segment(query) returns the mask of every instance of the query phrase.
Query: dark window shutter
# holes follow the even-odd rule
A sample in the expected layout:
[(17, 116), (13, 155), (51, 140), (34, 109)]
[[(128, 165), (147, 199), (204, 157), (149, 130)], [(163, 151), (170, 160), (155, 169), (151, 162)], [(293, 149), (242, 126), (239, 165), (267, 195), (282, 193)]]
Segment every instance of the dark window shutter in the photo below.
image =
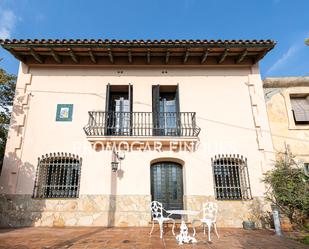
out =
[(128, 92), (128, 96), (130, 105), (130, 132), (129, 130), (130, 134), (131, 136), (133, 133), (132, 127), (133, 125), (133, 115), (132, 117), (133, 109), (133, 85), (129, 84)]
[(133, 112), (133, 85), (129, 84), (128, 95), (129, 100), (130, 104), (130, 112)]
[(152, 86), (152, 111), (155, 113), (160, 111), (160, 85), (154, 85), (156, 86)]
[(108, 130), (110, 119), (109, 119), (110, 103), (110, 83), (108, 83), (106, 87), (106, 95), (105, 112), (105, 130), (104, 132), (106, 136), (108, 134)]
[(178, 136), (181, 135), (182, 135), (181, 132), (182, 131), (181, 126), (181, 121), (180, 110), (179, 93), (179, 84), (177, 84), (175, 95), (176, 113), (176, 121), (177, 131), (176, 131)]
[(110, 83), (108, 83), (106, 87), (106, 100), (105, 107), (105, 111), (108, 112), (109, 110), (110, 102), (109, 104), (110, 94)]
[(160, 106), (160, 85), (154, 85), (156, 86), (152, 86), (152, 103), (153, 121), (153, 126), (154, 130), (153, 131), (153, 135), (157, 135), (159, 132), (159, 122), (160, 116), (159, 118)]
[(176, 112), (180, 112), (180, 108), (179, 95), (179, 84), (177, 84), (177, 86), (175, 96), (176, 108)]

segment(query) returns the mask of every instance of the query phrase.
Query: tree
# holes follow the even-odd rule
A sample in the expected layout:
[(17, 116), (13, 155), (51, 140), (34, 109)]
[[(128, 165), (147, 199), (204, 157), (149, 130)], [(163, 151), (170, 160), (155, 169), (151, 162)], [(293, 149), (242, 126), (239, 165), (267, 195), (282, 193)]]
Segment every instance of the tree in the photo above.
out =
[(267, 172), (263, 181), (268, 184), (270, 187), (266, 194), (266, 198), (274, 204), (277, 205), (281, 212), (283, 214), (287, 216), (292, 224), (299, 226), (303, 226), (305, 222), (309, 217), (309, 180), (305, 173), (304, 169), (297, 164), (294, 159), (294, 157), (288, 150), (284, 153), (278, 154), (275, 162), (275, 166), (273, 170)]
[(309, 38), (308, 39), (307, 38), (305, 42), (309, 47)]
[(9, 74), (4, 70), (0, 68), (0, 173), (2, 167), (7, 137), (8, 130), (10, 119), (13, 103), (15, 91), (16, 80), (16, 76), (11, 74)]

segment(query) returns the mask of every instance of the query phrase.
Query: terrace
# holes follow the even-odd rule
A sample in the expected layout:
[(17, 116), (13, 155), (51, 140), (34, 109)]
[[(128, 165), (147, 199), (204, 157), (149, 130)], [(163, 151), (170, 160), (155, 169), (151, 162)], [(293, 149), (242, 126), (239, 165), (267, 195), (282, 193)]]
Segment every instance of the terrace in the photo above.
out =
[(159, 236), (158, 226), (150, 237), (149, 235), (150, 228), (138, 228), (134, 227), (128, 228), (105, 228), (101, 227), (65, 228), (33, 228), (11, 229), (0, 229), (0, 248), (6, 249), (11, 248), (47, 248), (51, 249), (60, 248), (89, 248), (93, 249), (100, 248), (132, 248), (143, 249), (154, 248), (159, 249), (167, 248), (171, 249), (176, 248), (198, 248), (235, 249), (242, 248), (251, 249), (256, 248), (271, 249), (275, 248), (286, 249), (304, 249), (309, 247), (300, 243), (284, 237), (275, 236), (273, 231), (269, 230), (255, 230), (251, 231), (240, 229), (222, 228), (219, 230), (221, 238), (217, 239), (214, 235), (212, 243), (208, 242), (206, 237), (204, 237), (201, 230), (197, 230), (197, 244), (178, 245), (170, 230), (169, 229), (161, 240)]

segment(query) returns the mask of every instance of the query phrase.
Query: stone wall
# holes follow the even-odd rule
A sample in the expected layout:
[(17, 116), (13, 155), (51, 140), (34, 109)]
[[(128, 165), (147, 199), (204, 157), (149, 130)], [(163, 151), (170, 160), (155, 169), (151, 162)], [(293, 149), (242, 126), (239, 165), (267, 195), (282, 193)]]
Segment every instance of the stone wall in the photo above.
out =
[[(309, 162), (309, 145), (308, 141), (309, 135), (309, 124), (296, 125), (294, 120), (290, 98), (291, 95), (309, 94), (308, 82), (303, 83), (303, 85), (298, 86), (300, 83), (291, 79), (280, 78), (271, 85), (269, 80), (264, 83), (265, 90), (264, 88), (267, 109), (273, 142), (274, 150), (278, 152), (284, 152), (287, 146), (295, 157), (296, 160), (300, 165), (305, 162)], [(270, 88), (272, 85), (277, 86), (280, 82), (280, 87)], [(289, 82), (290, 87), (286, 87)], [(294, 87), (295, 84), (298, 87)]]
[[(0, 226), (5, 227), (44, 226), (64, 227), (65, 226), (102, 226), (106, 227), (119, 226), (123, 227), (130, 226), (148, 226), (151, 219), (149, 207), (151, 196), (133, 195), (110, 196), (106, 195), (83, 195), (76, 199), (48, 199), (43, 200), (37, 199), (32, 199), (30, 195), (0, 195)], [(218, 226), (223, 227), (241, 227), (243, 220), (248, 219), (254, 213), (258, 213), (266, 209), (262, 198), (255, 198), (254, 200), (246, 201), (217, 201), (219, 207)], [(201, 210), (203, 202), (210, 201), (215, 201), (214, 197), (198, 196), (184, 196), (184, 205), (185, 209), (196, 210)], [(190, 220), (194, 217), (189, 217)]]
[[(231, 200), (218, 201), (212, 196), (185, 196), (185, 209), (194, 210), (202, 210), (202, 203), (209, 201), (216, 202), (218, 205), (218, 210), (217, 223), (219, 227), (242, 227), (242, 221), (250, 219), (255, 221), (257, 226), (264, 226), (264, 217), (270, 209), (269, 203), (265, 202), (264, 197), (255, 197), (251, 200), (241, 201), (235, 200)], [(195, 217), (189, 217), (189, 219), (193, 219)]]
[(147, 226), (150, 219), (149, 206), (150, 200), (150, 196), (127, 195), (119, 196), (97, 195), (83, 195), (76, 199), (32, 199), (30, 195), (1, 195), (0, 200), (0, 225), (16, 227), (23, 226), (54, 226), (58, 227), (69, 226)]

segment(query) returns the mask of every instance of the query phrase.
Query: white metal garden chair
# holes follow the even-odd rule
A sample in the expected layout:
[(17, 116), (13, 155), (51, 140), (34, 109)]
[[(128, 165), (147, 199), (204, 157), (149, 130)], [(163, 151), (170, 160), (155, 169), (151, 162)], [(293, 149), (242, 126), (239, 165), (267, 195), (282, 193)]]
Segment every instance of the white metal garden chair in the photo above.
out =
[(173, 218), (165, 217), (164, 218), (163, 211), (167, 211), (163, 208), (162, 203), (161, 203), (157, 201), (152, 201), (150, 207), (151, 207), (152, 221), (152, 227), (150, 232), (150, 236), (152, 234), (154, 227), (154, 223), (156, 220), (159, 224), (160, 228), (160, 238), (164, 237), (163, 236), (163, 223), (165, 222), (172, 221), (173, 223), (172, 231), (173, 235), (175, 235), (174, 230), (175, 225), (175, 221)]
[[(204, 236), (205, 234), (205, 224), (207, 225), (208, 229), (208, 240), (211, 241), (210, 233), (211, 231), (212, 225), (214, 228), (214, 230), (217, 237), (219, 238), (219, 236), (217, 230), (216, 221), (218, 210), (218, 206), (216, 203), (212, 202), (206, 202), (208, 203), (203, 203), (202, 211), (203, 215), (203, 218), (199, 220), (202, 224), (203, 226)], [(192, 236), (195, 236), (195, 232), (194, 230), (194, 235)], [(191, 222), (194, 223), (194, 222), (195, 221)]]

